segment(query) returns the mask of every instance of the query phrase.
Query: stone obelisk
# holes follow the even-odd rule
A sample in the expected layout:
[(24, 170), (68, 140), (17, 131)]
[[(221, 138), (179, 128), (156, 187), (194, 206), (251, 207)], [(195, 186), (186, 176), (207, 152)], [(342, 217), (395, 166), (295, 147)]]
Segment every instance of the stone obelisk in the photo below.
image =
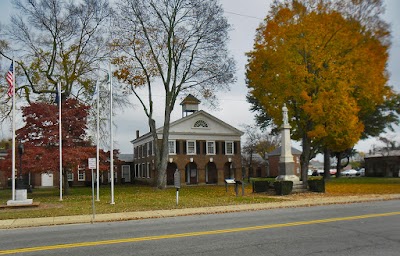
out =
[(281, 129), (282, 129), (281, 134), (281, 153), (279, 161), (279, 176), (275, 180), (289, 180), (295, 182), (299, 181), (299, 177), (295, 175), (295, 166), (293, 156), (291, 150), (291, 144), (290, 131), (291, 127), (289, 123), (288, 112), (287, 108), (285, 103), (282, 108), (283, 116), (283, 123)]

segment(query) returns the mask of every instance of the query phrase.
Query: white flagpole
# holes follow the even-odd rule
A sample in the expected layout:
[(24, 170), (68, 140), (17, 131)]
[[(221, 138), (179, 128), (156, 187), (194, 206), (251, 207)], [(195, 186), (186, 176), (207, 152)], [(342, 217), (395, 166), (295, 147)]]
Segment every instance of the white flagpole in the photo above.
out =
[(58, 99), (59, 115), (59, 177), (60, 197), (60, 199), (58, 200), (62, 201), (63, 200), (62, 191), (63, 184), (62, 183), (63, 179), (62, 172), (62, 132), (61, 113), (61, 102), (62, 104), (61, 97), (61, 86), (60, 82), (57, 83)]
[(13, 85), (12, 92), (12, 200), (14, 201), (16, 200), (15, 181), (15, 154), (16, 145), (15, 140), (15, 132), (16, 128), (15, 121), (15, 89), (16, 85), (15, 78), (15, 73), (14, 58), (12, 61), (12, 81)]
[(109, 63), (109, 72), (110, 92), (110, 158), (111, 186), (111, 204), (115, 204), (114, 199), (114, 173), (113, 154), (113, 133), (112, 124), (113, 104), (112, 97), (113, 99), (112, 86), (113, 88), (112, 82), (112, 78), (111, 63)]
[(97, 193), (97, 197), (96, 201), (100, 201), (99, 194), (99, 136), (99, 128), (100, 124), (99, 115), (99, 106), (100, 90), (98, 81), (98, 77), (96, 81), (97, 99), (97, 126), (96, 137), (97, 141), (96, 156), (96, 177), (97, 187), (96, 185)]

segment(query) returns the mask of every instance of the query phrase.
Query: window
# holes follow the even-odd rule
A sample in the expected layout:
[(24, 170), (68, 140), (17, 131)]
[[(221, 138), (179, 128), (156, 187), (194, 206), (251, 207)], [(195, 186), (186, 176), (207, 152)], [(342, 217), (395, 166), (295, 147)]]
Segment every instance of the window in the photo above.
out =
[(228, 155), (233, 155), (234, 153), (234, 143), (231, 141), (226, 141), (225, 144), (225, 154)]
[(147, 172), (145, 163), (142, 163), (142, 178), (145, 178), (145, 176)]
[(79, 169), (79, 166), (78, 169), (78, 181), (85, 181), (85, 171), (83, 169)]
[(172, 155), (176, 154), (176, 142), (175, 140), (171, 140), (167, 142), (169, 143), (168, 144), (169, 154), (174, 154)]
[(74, 174), (73, 173), (69, 171), (67, 174), (67, 177), (68, 181), (73, 181), (74, 179)]
[(147, 156), (149, 156), (153, 155), (153, 144), (151, 140), (149, 143), (148, 141), (148, 146), (147, 150), (148, 148), (148, 152)]
[(207, 151), (206, 154), (209, 155), (214, 155), (215, 153), (215, 141), (208, 141), (206, 142), (207, 148), (206, 146)]
[(125, 182), (129, 182), (131, 181), (130, 174), (130, 166), (128, 165), (122, 165), (122, 178), (126, 179), (125, 180)]
[(208, 124), (203, 120), (199, 120), (195, 122), (194, 125), (195, 128), (208, 128)]
[(147, 178), (150, 178), (150, 163), (147, 163)]
[(187, 155), (195, 155), (196, 153), (196, 141), (189, 141), (185, 142), (187, 143)]

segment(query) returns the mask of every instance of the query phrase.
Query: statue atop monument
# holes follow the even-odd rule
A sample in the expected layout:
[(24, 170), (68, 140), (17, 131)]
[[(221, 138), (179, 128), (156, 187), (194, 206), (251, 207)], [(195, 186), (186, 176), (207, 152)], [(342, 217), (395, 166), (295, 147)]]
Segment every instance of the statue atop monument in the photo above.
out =
[(282, 108), (283, 114), (283, 123), (284, 125), (288, 125), (289, 124), (288, 117), (288, 107), (287, 109), (285, 102)]

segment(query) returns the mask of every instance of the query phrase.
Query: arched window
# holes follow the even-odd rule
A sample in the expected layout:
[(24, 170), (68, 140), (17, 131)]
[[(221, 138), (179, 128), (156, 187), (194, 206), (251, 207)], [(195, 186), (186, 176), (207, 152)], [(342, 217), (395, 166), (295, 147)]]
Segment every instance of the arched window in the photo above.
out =
[(208, 126), (208, 124), (203, 120), (199, 120), (195, 122), (194, 127), (197, 128), (207, 128)]

